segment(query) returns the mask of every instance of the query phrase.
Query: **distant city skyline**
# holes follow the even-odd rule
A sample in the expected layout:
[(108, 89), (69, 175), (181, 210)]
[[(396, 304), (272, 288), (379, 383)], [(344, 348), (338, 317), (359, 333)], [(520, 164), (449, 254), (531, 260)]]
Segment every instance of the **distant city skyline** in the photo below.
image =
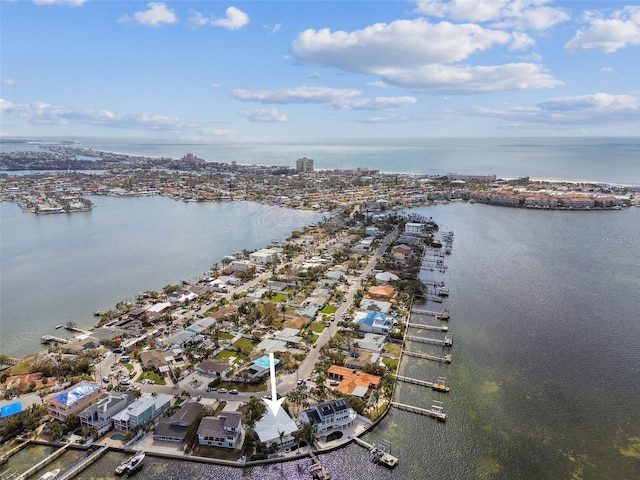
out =
[(0, 0), (0, 115), (0, 137), (122, 137), (211, 142), (301, 140), (331, 138), (457, 137), (488, 136), (637, 136), (640, 129), (640, 1), (464, 0), (362, 1), (198, 1)]

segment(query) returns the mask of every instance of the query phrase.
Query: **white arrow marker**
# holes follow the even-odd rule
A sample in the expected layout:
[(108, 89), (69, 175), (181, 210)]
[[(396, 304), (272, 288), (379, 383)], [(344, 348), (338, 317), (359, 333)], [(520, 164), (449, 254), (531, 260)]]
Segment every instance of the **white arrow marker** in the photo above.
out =
[(271, 389), (272, 395), (272, 399), (263, 399), (266, 404), (270, 409), (274, 416), (277, 417), (278, 412), (282, 405), (286, 397), (283, 397), (279, 399), (277, 397), (276, 387), (275, 364), (274, 354), (269, 352), (270, 369)]

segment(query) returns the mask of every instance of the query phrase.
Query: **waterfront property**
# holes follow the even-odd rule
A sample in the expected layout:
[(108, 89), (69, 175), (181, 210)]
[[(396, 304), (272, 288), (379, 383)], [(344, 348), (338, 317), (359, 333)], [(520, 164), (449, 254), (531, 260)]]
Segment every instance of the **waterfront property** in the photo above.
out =
[(131, 393), (125, 392), (106, 392), (95, 403), (82, 411), (78, 414), (82, 427), (96, 427), (100, 429), (111, 426), (113, 416), (125, 408), (136, 399)]
[(173, 396), (162, 394), (157, 395), (143, 395), (137, 400), (113, 416), (114, 428), (127, 432), (139, 426), (142, 426), (160, 416), (169, 406)]
[(269, 407), (266, 412), (261, 419), (256, 422), (254, 429), (261, 442), (267, 445), (274, 443), (279, 446), (283, 447), (292, 446), (295, 442), (293, 435), (299, 428), (294, 419), (291, 418), (284, 408), (279, 408), (276, 417)]
[(336, 365), (332, 365), (327, 372), (327, 379), (339, 382), (335, 390), (346, 395), (351, 395), (362, 398), (368, 398), (373, 390), (378, 388), (382, 380), (382, 377), (357, 370), (353, 370), (348, 368)]
[(198, 441), (199, 445), (203, 445), (235, 449), (239, 447), (240, 441), (242, 435), (241, 414), (233, 412), (226, 412), (216, 417), (204, 417), (201, 421), (197, 431)]
[(153, 435), (154, 441), (166, 441), (180, 443), (184, 442), (189, 426), (194, 422), (204, 407), (203, 405), (197, 402), (188, 402), (183, 406), (167, 420), (160, 420), (156, 426)]
[(46, 399), (48, 414), (53, 418), (64, 421), (71, 415), (77, 415), (85, 409), (98, 401), (103, 392), (100, 386), (92, 382), (83, 381), (61, 392), (54, 394)]
[(347, 427), (355, 421), (357, 414), (350, 406), (347, 400), (343, 399), (339, 399), (331, 401), (320, 403), (301, 413), (301, 422), (307, 424), (312, 423), (317, 433), (324, 432), (333, 429), (342, 429)]

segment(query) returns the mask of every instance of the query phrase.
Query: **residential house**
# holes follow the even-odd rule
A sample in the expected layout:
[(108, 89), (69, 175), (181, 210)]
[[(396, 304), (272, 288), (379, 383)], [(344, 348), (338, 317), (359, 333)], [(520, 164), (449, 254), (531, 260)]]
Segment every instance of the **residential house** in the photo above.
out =
[(46, 399), (48, 414), (53, 418), (64, 421), (71, 415), (77, 415), (84, 410), (98, 401), (103, 392), (102, 388), (94, 382), (82, 381), (67, 389), (61, 392), (54, 394)]
[(228, 360), (205, 360), (196, 365), (195, 370), (201, 373), (201, 374), (216, 378), (224, 378), (230, 369), (230, 365)]
[(254, 429), (259, 438), (259, 440), (268, 446), (273, 443), (283, 448), (293, 446), (296, 442), (293, 435), (299, 428), (294, 419), (292, 419), (284, 408), (278, 408), (276, 417), (269, 407), (266, 412), (261, 419), (256, 422)]
[(198, 441), (199, 445), (203, 445), (235, 449), (239, 448), (242, 435), (241, 414), (234, 412), (224, 412), (217, 417), (204, 417), (201, 422), (197, 431)]
[(152, 395), (144, 394), (124, 409), (113, 416), (114, 428), (118, 430), (127, 431), (143, 426), (162, 415), (169, 406), (173, 396), (165, 394)]
[(379, 300), (383, 301), (392, 302), (397, 295), (397, 291), (394, 287), (387, 285), (376, 286), (371, 286), (368, 290), (368, 297), (375, 300)]
[(391, 317), (381, 312), (372, 311), (370, 312), (356, 312), (354, 316), (353, 323), (357, 325), (358, 329), (363, 332), (387, 335), (393, 327), (393, 321)]
[(109, 392), (103, 394), (96, 403), (83, 410), (78, 415), (82, 427), (94, 427), (101, 429), (111, 425), (113, 416), (122, 410), (128, 405), (134, 402), (135, 398), (131, 393), (125, 392)]
[(405, 224), (405, 229), (404, 233), (410, 235), (421, 235), (425, 233), (426, 224), (422, 223), (417, 223), (409, 222)]
[(317, 433), (325, 432), (334, 429), (343, 429), (350, 425), (355, 421), (357, 414), (350, 406), (347, 400), (343, 398), (318, 404), (309, 409), (302, 412), (301, 417), (301, 422), (307, 424), (312, 423)]
[(345, 395), (351, 395), (362, 398), (368, 398), (373, 390), (378, 388), (382, 382), (382, 377), (364, 372), (359, 370), (355, 370), (337, 365), (332, 365), (327, 372), (327, 378), (331, 381), (338, 381), (339, 383), (336, 387), (337, 391)]
[(166, 357), (173, 357), (170, 353), (155, 349), (141, 352), (140, 355), (140, 362), (144, 370), (151, 370), (164, 375), (170, 371), (170, 360)]
[(188, 428), (197, 418), (205, 406), (197, 402), (188, 402), (183, 406), (173, 415), (167, 420), (160, 420), (155, 427), (153, 437), (154, 441), (164, 441), (180, 443), (184, 442)]
[(411, 255), (413, 251), (411, 247), (405, 244), (400, 244), (392, 247), (391, 252), (392, 256), (396, 259), (401, 260), (405, 260)]

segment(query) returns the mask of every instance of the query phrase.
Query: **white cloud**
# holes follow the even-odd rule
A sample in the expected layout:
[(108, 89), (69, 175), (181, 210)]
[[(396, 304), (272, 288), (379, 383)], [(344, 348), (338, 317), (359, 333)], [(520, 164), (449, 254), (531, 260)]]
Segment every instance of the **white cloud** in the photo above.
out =
[(287, 104), (320, 103), (327, 103), (334, 104), (349, 98), (361, 95), (361, 92), (357, 90), (339, 89), (324, 87), (303, 87), (274, 90), (251, 91), (240, 89), (234, 90), (230, 93), (237, 99), (245, 101), (253, 101), (263, 103)]
[[(0, 98), (0, 111), (7, 115), (12, 115), (27, 121), (34, 125), (67, 125), (71, 124), (90, 125), (96, 125), (113, 128), (140, 129), (177, 134), (211, 134), (212, 129), (206, 125), (186, 121), (176, 117), (143, 113), (119, 115), (108, 110), (96, 110), (58, 106), (42, 102), (36, 102), (29, 104), (17, 104)], [(229, 132), (221, 130), (219, 132)]]
[(247, 14), (235, 7), (230, 7), (226, 9), (226, 17), (224, 18), (216, 19), (211, 22), (212, 25), (226, 28), (230, 30), (235, 30), (241, 28), (249, 23), (249, 18)]
[(120, 19), (121, 23), (133, 21), (144, 25), (157, 26), (164, 24), (171, 24), (176, 23), (178, 19), (174, 11), (170, 9), (162, 2), (151, 2), (147, 4), (149, 10), (136, 12), (133, 16), (133, 19), (126, 15)]
[(376, 24), (361, 30), (351, 32), (308, 29), (301, 33), (294, 42), (292, 50), (300, 64), (329, 66), (351, 72), (378, 76), (385, 84), (426, 92), (467, 93), (552, 87), (562, 83), (534, 63), (515, 63), (493, 66), (445, 65), (466, 60), (472, 55), (486, 50), (496, 45), (507, 46), (512, 49), (518, 49), (533, 45), (533, 40), (522, 32), (508, 33), (504, 31), (488, 29), (472, 24), (457, 25), (447, 22), (432, 24), (423, 19), (397, 21), (390, 24)]
[(565, 44), (565, 48), (571, 52), (596, 49), (611, 53), (628, 46), (640, 45), (640, 6), (628, 6), (621, 10), (614, 11), (611, 17), (606, 19), (598, 18), (596, 12), (588, 12), (586, 19), (589, 23), (587, 28), (576, 32), (575, 37)]
[(308, 29), (300, 34), (293, 43), (293, 52), (300, 63), (331, 66), (347, 70), (368, 73), (373, 67), (398, 65), (411, 66), (433, 63), (445, 63), (465, 60), (471, 55), (488, 49), (495, 45), (507, 45), (514, 39), (512, 35), (503, 31), (486, 29), (478, 25), (468, 24), (457, 25), (447, 22), (433, 24), (421, 19), (395, 21), (389, 24), (380, 23), (352, 32)]
[(3, 78), (0, 80), (0, 84), (1, 83), (5, 85), (14, 85), (16, 84), (15, 80), (8, 78)]
[(278, 111), (276, 108), (264, 108), (266, 109), (248, 110), (242, 110), (237, 113), (242, 116), (248, 119), (253, 122), (259, 122), (263, 123), (267, 122), (276, 123), (283, 123), (288, 122), (287, 116)]
[(483, 93), (510, 90), (523, 90), (535, 88), (549, 88), (563, 84), (543, 71), (539, 65), (528, 63), (514, 63), (496, 66), (479, 66), (457, 67), (441, 65), (429, 65), (416, 69), (397, 69), (377, 72), (383, 80), (393, 85), (424, 92), (450, 94)]
[(530, 127), (534, 126), (553, 127), (584, 125), (607, 125), (640, 122), (640, 97), (628, 95), (616, 95), (605, 93), (592, 94), (553, 98), (540, 103), (533, 107), (526, 107), (518, 106), (500, 109), (485, 107), (476, 107), (459, 113), (476, 116), (497, 118), (512, 122), (513, 125), (521, 127)]
[(79, 6), (83, 5), (87, 0), (34, 0), (34, 4), (39, 5), (58, 5)]
[(522, 29), (546, 29), (569, 19), (569, 15), (561, 8), (543, 6), (553, 0), (416, 0), (416, 13), (437, 17), (446, 17), (458, 21), (466, 21), (482, 23), (488, 22), (497, 27), (512, 27)]
[(610, 67), (602, 67), (601, 70), (603, 72), (608, 72), (606, 73), (614, 72), (614, 69)]
[(349, 99), (338, 102), (334, 105), (338, 108), (346, 110), (385, 110), (403, 108), (416, 103), (417, 99), (415, 97), (405, 96), (400, 97), (387, 97), (365, 98)]

